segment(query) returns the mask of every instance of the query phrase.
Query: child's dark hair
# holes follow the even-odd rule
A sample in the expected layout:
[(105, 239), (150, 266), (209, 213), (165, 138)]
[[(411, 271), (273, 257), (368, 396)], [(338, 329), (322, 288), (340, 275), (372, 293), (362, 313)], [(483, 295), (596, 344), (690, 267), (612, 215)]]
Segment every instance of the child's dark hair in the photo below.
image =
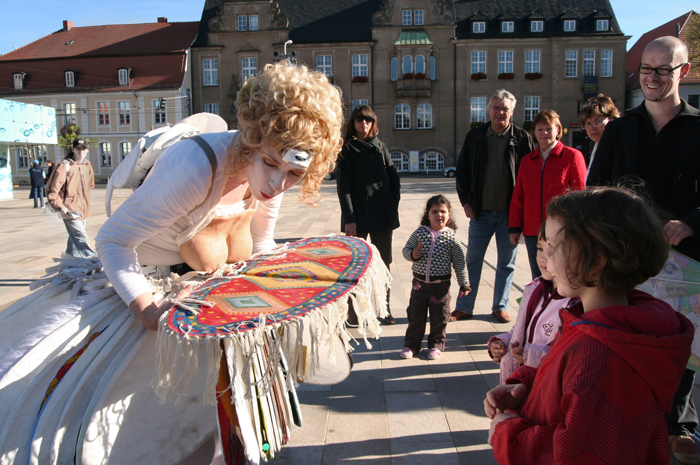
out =
[(543, 222), (542, 222), (538, 230), (537, 236), (537, 240), (540, 241), (546, 241), (546, 231), (545, 233), (546, 225), (546, 221), (545, 221)]
[(457, 231), (457, 225), (453, 218), (450, 201), (443, 195), (439, 194), (432, 197), (428, 199), (420, 225), (430, 226), (429, 212), (432, 206), (437, 205), (446, 205), (447, 209), (449, 213), (449, 218), (447, 222), (446, 226), (453, 230)]
[[(547, 219), (558, 218), (563, 224), (557, 236), (548, 238), (563, 256), (569, 282), (575, 286), (581, 285), (589, 287), (599, 286), (609, 295), (622, 295), (630, 292), (638, 285), (659, 273), (665, 264), (668, 254), (668, 246), (662, 222), (648, 201), (633, 191), (619, 187), (598, 187), (568, 193), (552, 200), (547, 207)], [(591, 275), (602, 259), (606, 262), (598, 279), (594, 281)]]

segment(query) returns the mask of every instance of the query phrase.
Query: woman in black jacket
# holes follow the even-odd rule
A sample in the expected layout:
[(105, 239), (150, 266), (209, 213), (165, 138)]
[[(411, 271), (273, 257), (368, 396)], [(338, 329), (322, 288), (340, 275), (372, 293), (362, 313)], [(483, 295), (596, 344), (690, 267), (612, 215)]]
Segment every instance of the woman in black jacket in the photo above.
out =
[[(368, 105), (362, 105), (355, 108), (347, 124), (345, 142), (338, 160), (337, 177), (337, 190), (342, 213), (341, 220), (341, 229), (346, 235), (360, 237), (366, 240), (369, 235), (371, 241), (377, 248), (387, 268), (392, 263), (392, 242), (393, 230), (399, 227), (398, 207), (400, 199), (400, 180), (386, 147), (377, 137), (378, 131), (376, 115)], [(390, 312), (388, 291), (387, 300), (389, 316), (382, 321), (386, 324), (397, 323)], [(348, 321), (353, 324), (353, 313)]]

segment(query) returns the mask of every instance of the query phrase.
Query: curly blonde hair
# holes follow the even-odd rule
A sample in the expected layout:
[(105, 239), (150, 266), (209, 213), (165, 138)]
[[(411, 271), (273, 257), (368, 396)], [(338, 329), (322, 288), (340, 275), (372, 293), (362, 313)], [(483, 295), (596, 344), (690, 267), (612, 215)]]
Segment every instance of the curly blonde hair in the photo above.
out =
[(247, 164), (247, 154), (264, 146), (272, 146), (282, 154), (287, 150), (292, 149), (304, 151), (312, 155), (311, 163), (300, 185), (299, 200), (313, 205), (318, 198), (318, 191), (326, 174), (334, 168), (337, 156), (342, 147), (343, 110), (340, 90), (331, 84), (323, 73), (313, 71), (302, 65), (292, 65), (287, 60), (278, 63), (266, 65), (259, 75), (248, 79), (237, 95), (237, 111), (240, 133), (238, 143), (229, 152), (227, 162), (230, 170), (235, 173)]

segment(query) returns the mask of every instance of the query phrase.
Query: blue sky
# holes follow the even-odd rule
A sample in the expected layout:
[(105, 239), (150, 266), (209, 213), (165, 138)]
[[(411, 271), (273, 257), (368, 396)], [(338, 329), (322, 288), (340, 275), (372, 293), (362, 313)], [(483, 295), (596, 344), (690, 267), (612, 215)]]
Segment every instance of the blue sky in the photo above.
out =
[[(5, 54), (62, 28), (62, 20), (70, 20), (77, 26), (154, 22), (161, 16), (167, 17), (169, 21), (199, 21), (205, 0), (123, 0), (119, 1), (109, 0), (96, 1), (92, 0), (73, 0), (69, 2), (54, 0), (40, 0), (36, 2), (16, 2), (15, 7), (7, 11), (6, 19), (0, 27), (0, 54)], [(697, 0), (677, 0), (662, 2), (646, 0), (610, 0), (623, 32), (632, 36), (628, 43), (628, 50), (643, 33), (694, 9), (700, 9)]]

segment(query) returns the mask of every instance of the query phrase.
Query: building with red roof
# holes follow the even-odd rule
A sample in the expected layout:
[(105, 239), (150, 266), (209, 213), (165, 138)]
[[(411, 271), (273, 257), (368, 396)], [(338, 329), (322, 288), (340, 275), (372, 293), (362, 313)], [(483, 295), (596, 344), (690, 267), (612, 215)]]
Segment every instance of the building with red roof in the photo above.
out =
[[(153, 128), (175, 122), (191, 114), (191, 82), (190, 47), (197, 35), (199, 22), (169, 23), (165, 17), (154, 23), (76, 27), (71, 21), (64, 21), (62, 29), (0, 57), (0, 98), (56, 108), (58, 129), (73, 122), (81, 128), (81, 135), (95, 142), (90, 155), (98, 181), (105, 181), (142, 134)], [(58, 161), (67, 153), (61, 147), (27, 146), (18, 143), (13, 149), (13, 177), (20, 182), (27, 180), (27, 170), (34, 158)]]

